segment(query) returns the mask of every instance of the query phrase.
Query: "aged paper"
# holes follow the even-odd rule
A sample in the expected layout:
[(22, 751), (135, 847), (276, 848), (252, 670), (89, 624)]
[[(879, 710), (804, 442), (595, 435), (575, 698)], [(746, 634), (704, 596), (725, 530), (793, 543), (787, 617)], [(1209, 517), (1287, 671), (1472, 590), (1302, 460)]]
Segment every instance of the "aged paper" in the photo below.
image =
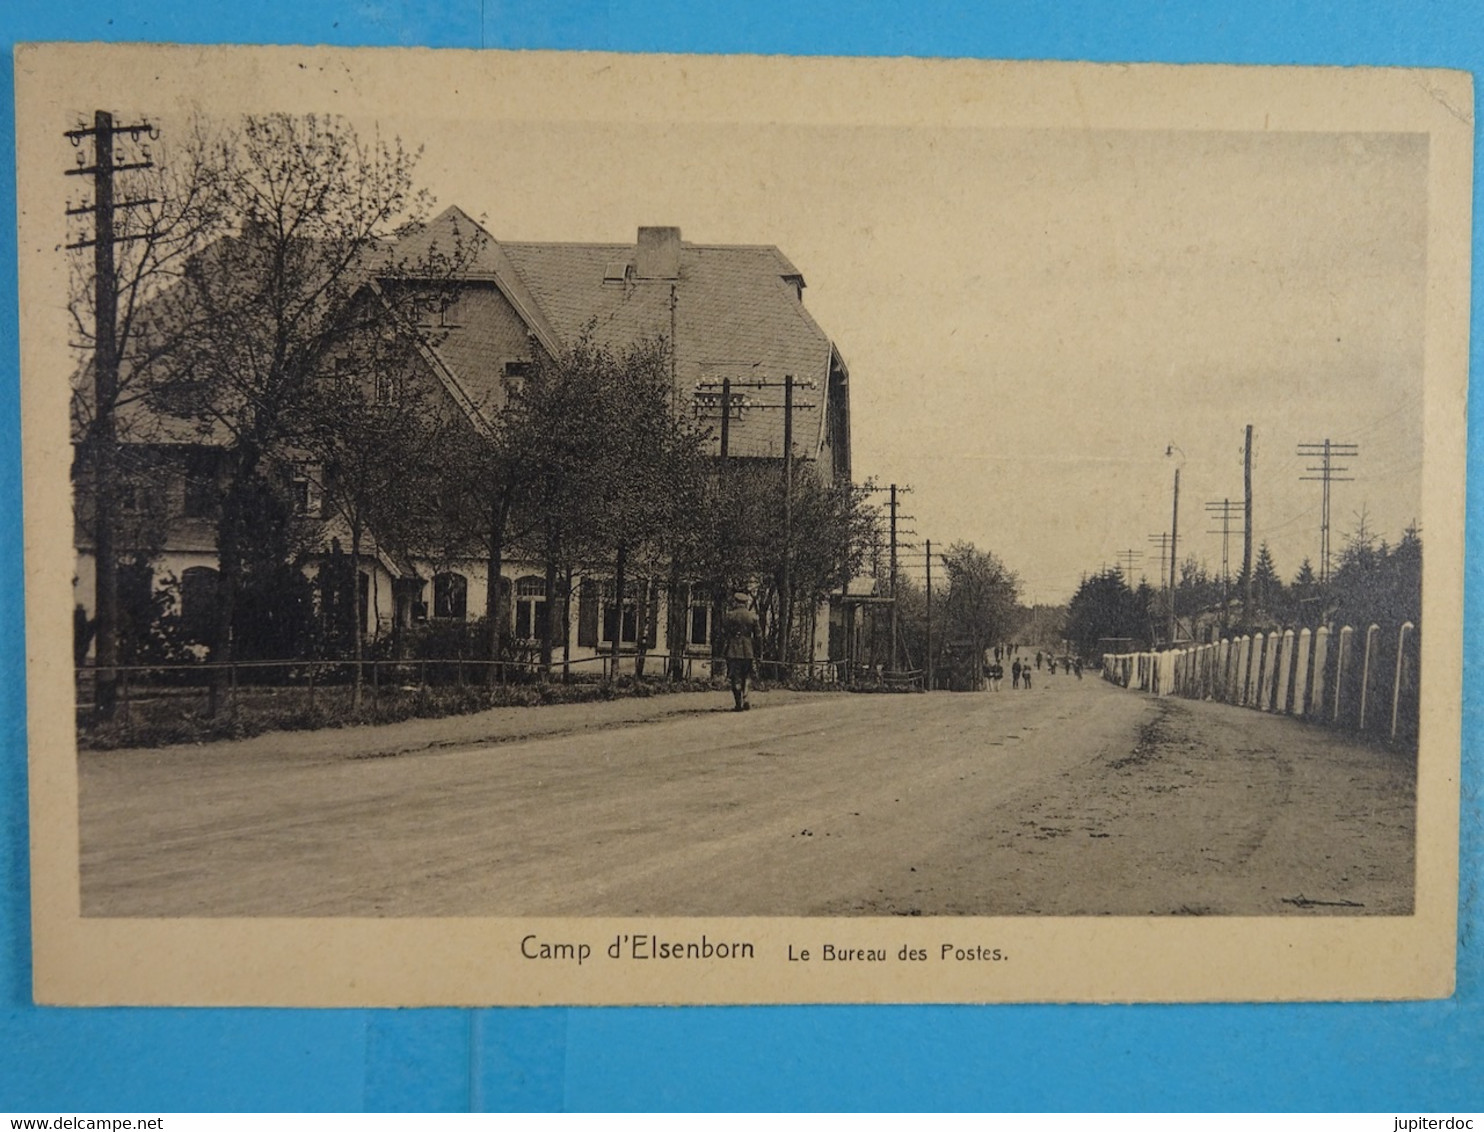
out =
[[(1282, 1000), (1440, 997), (1453, 989), (1457, 898), (1464, 455), (1473, 101), (1468, 75), (1414, 71), (40, 44), (16, 56), (35, 995), (40, 1003), (350, 1005)], [(640, 410), (556, 409), (517, 460), (502, 447), (512, 404), (547, 409), (621, 367), (656, 374), (695, 447), (694, 483), (652, 459), (659, 443), (604, 448)], [(494, 592), (490, 532), (447, 514), (489, 522), (511, 491)], [(111, 306), (118, 363), (97, 360), (97, 312)], [(100, 602), (95, 565), (111, 538), (119, 593)], [(752, 543), (735, 533), (760, 500), (765, 512)], [(755, 688), (725, 677), (750, 649)], [(97, 290), (102, 239), (119, 286)], [(1138, 608), (1110, 621), (1099, 591)]]

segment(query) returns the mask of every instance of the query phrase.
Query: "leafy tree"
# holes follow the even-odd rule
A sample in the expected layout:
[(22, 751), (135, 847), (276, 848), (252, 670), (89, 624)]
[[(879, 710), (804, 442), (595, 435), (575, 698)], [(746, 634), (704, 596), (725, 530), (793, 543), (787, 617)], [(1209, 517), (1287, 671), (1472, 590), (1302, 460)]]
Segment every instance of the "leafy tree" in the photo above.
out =
[[(428, 248), (412, 263), (388, 253), (386, 239), (425, 218), (429, 202), (412, 181), (417, 155), (379, 137), (364, 139), (342, 119), (278, 114), (245, 119), (199, 146), (215, 175), (222, 213), (234, 231), (185, 263), (180, 281), (163, 296), (158, 317), (175, 330), (148, 393), (158, 411), (194, 421), (222, 452), (217, 504), (217, 540), (220, 574), (216, 659), (231, 660), (246, 555), (262, 541), (253, 524), (253, 497), (272, 481), (273, 457), (293, 441), (312, 399), (315, 378), (333, 370), (336, 358), (362, 336), (388, 321), (415, 324), (417, 304), (426, 302), (425, 281), (447, 277), (459, 249)], [(412, 279), (420, 286), (382, 286), (383, 304), (358, 301), (365, 287)], [(278, 547), (279, 561), (288, 560), (287, 547)]]
[(986, 647), (1005, 637), (1016, 620), (1019, 580), (993, 553), (977, 549), (972, 543), (954, 542), (942, 558), (947, 581), (946, 594), (943, 604), (947, 631), (955, 638), (969, 641), (975, 657), (981, 657)]
[[(351, 338), (330, 369), (317, 375), (306, 391), (290, 435), (294, 448), (308, 458), (295, 470), (318, 485), (322, 518), (337, 518), (349, 532), (349, 577), (356, 581), (367, 541), (405, 560), (426, 544), (437, 486), (437, 468), (447, 436), (460, 423), (447, 419), (430, 402), (427, 385), (412, 378), (418, 347), (413, 331), (389, 319)], [(363, 626), (367, 620), (359, 581), (349, 587), (350, 658), (355, 662), (352, 703), (358, 710), (362, 695)], [(363, 294), (361, 301), (381, 305), (375, 294)]]

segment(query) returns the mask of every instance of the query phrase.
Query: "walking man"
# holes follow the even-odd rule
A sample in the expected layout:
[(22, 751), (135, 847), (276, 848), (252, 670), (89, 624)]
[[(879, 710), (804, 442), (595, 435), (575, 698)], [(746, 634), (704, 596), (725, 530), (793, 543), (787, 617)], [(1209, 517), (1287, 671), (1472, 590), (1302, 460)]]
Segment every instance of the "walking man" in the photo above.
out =
[(759, 617), (750, 607), (751, 599), (746, 592), (733, 593), (728, 610), (723, 614), (724, 650), (728, 679), (734, 699), (734, 711), (749, 710), (748, 687), (756, 657), (761, 650)]
[(1018, 690), (1021, 685), (1023, 667), (1020, 660), (1016, 659), (1012, 665), (1012, 689)]

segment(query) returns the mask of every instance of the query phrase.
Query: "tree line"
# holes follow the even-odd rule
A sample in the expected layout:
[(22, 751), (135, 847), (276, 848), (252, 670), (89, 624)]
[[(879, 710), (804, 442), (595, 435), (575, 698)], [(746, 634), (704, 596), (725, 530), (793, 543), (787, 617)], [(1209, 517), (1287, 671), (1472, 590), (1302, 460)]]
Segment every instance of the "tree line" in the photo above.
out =
[[(1337, 557), (1327, 582), (1321, 583), (1311, 561), (1305, 558), (1289, 583), (1283, 581), (1268, 544), (1262, 543), (1252, 565), (1252, 609), (1241, 608), (1246, 579), (1241, 572), (1226, 585), (1192, 557), (1183, 562), (1173, 594), (1175, 616), (1186, 639), (1198, 638), (1201, 623), (1213, 634), (1254, 632), (1283, 627), (1316, 628), (1323, 624), (1396, 625), (1409, 621), (1421, 627), (1422, 533), (1413, 525), (1392, 545), (1368, 529), (1363, 516)], [(1121, 571), (1113, 567), (1084, 578), (1068, 606), (1065, 634), (1083, 656), (1097, 656), (1108, 641), (1124, 641), (1132, 650), (1147, 650), (1166, 638), (1171, 596), (1152, 587), (1145, 578), (1133, 587)]]

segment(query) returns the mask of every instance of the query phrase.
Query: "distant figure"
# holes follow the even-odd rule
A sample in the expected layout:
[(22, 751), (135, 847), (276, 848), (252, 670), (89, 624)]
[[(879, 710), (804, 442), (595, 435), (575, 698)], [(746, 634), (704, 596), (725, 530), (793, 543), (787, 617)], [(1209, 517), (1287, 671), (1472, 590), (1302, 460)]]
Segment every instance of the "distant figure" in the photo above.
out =
[(1020, 660), (1016, 659), (1012, 666), (1012, 689), (1020, 689), (1023, 671), (1023, 666)]
[(733, 593), (727, 612), (723, 613), (722, 624), (724, 636), (723, 654), (725, 658), (729, 683), (734, 699), (734, 711), (749, 711), (748, 691), (756, 657), (760, 651), (760, 625), (758, 615), (750, 608), (751, 598), (746, 592)]
[(1054, 655), (1048, 657), (1049, 675), (1056, 675), (1057, 664), (1057, 660)]
[(1041, 651), (1037, 650), (1035, 657), (1035, 666), (1038, 671), (1042, 667), (1043, 655)]
[(1028, 691), (1031, 687), (1031, 675), (1032, 671), (1031, 667), (1028, 663), (1024, 668), (1022, 675), (1023, 681), (1023, 687)]
[(1080, 657), (1078, 657), (1073, 659), (1074, 672), (1078, 680), (1082, 679), (1082, 663)]
[(988, 672), (990, 689), (995, 692), (1000, 691), (1000, 683), (1003, 677), (1003, 666), (997, 659), (989, 668)]

